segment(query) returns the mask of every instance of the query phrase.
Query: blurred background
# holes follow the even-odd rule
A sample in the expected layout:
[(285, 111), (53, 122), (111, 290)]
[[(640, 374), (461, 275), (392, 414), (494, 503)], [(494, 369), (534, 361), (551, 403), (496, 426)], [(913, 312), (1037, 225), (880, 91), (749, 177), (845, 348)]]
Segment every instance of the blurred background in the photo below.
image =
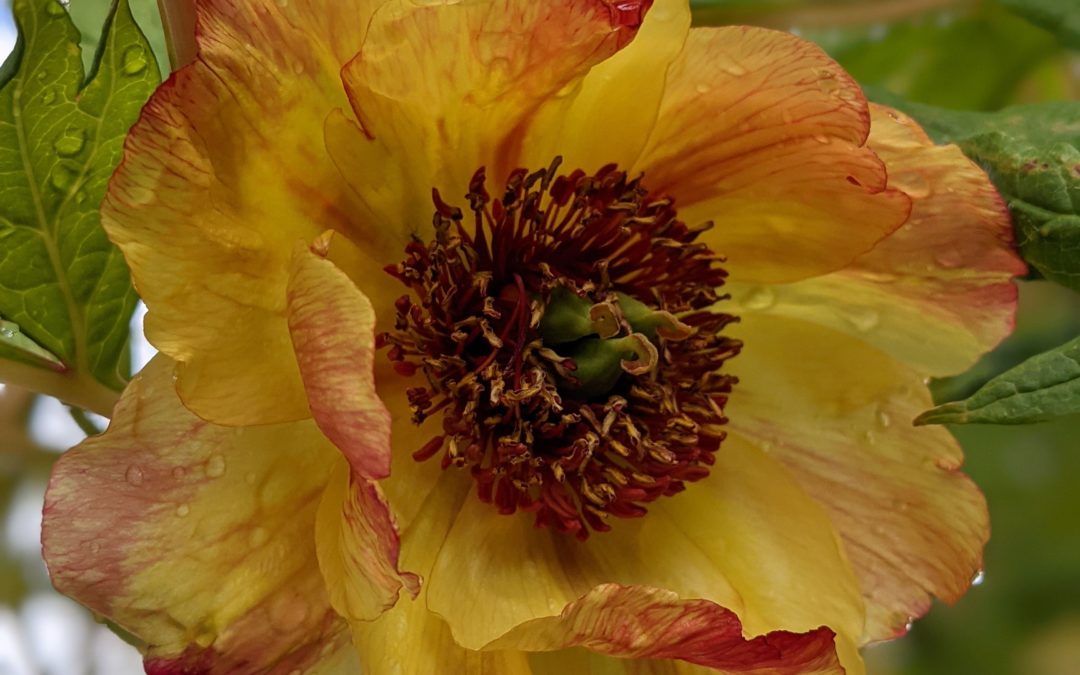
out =
[[(967, 470), (988, 495), (994, 533), (986, 552), (985, 576), (956, 607), (937, 606), (901, 641), (869, 648), (870, 673), (882, 675), (1080, 675), (1080, 415), (1048, 423), (1023, 427), (970, 426), (953, 430), (967, 452)], [(1003, 0), (699, 0), (694, 21), (700, 24), (748, 23), (793, 31), (822, 45), (864, 85), (889, 90), (915, 101), (958, 109), (993, 110), (1013, 103), (1075, 99), (1080, 95), (1080, 53), (1066, 49), (1058, 38), (1080, 30), (1080, 25), (1055, 25), (1023, 9), (1039, 2)], [(138, 654), (77, 605), (52, 591), (40, 554), (40, 510), (50, 467), (57, 456), (106, 421), (92, 416), (77, 422), (60, 402), (0, 385), (0, 675), (135, 675), (143, 672)], [(995, 374), (1080, 333), (1080, 294), (1034, 279), (1021, 283), (1021, 307), (1016, 334), (966, 374), (933, 384), (939, 401), (964, 397)], [(71, 0), (69, 8), (84, 37), (84, 59), (91, 60), (108, 4), (107, 0)], [(130, 0), (134, 11), (164, 65), (165, 51), (154, 0)], [(141, 367), (154, 351), (141, 337), (142, 307), (133, 319), (133, 370)], [(16, 41), (6, 0), (0, 0), (0, 61)], [(1080, 0), (1042, 0), (1047, 3), (1075, 4), (1074, 21), (1080, 22)]]

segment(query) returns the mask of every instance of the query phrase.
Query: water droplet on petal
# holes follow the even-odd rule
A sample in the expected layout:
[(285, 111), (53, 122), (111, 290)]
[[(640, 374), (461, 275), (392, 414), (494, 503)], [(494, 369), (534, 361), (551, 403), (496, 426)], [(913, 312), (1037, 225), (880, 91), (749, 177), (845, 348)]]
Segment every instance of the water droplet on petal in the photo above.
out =
[(190, 512), (190, 507), (186, 504), (182, 504), (177, 507), (176, 511), (176, 515), (182, 518), (187, 516)]
[(143, 48), (139, 46), (131, 46), (124, 51), (122, 57), (122, 69), (125, 74), (133, 76), (145, 70), (147, 63), (147, 55)]
[(137, 465), (131, 465), (126, 471), (125, 476), (125, 480), (131, 485), (136, 487), (142, 485), (144, 478), (143, 470)]
[(224, 456), (218, 454), (214, 454), (206, 461), (206, 475), (211, 478), (217, 478), (224, 475), (226, 467)]
[(250, 537), (250, 544), (254, 549), (262, 545), (268, 541), (269, 537), (267, 530), (261, 527), (257, 527), (252, 530)]
[(706, 83), (699, 83), (695, 88), (699, 94), (704, 94), (710, 91), (711, 89), (710, 85)]
[(736, 61), (734, 58), (727, 54), (721, 54), (717, 59), (715, 64), (728, 74), (737, 77), (747, 74), (746, 68)]
[(298, 593), (287, 591), (273, 600), (269, 608), (269, 618), (271, 626), (278, 631), (285, 633), (293, 632), (302, 625), (308, 615), (309, 609), (307, 601)]
[(301, 75), (305, 72), (306, 68), (305, 64), (301, 61), (295, 61), (292, 65), (292, 70), (295, 75)]
[(877, 421), (879, 425), (883, 428), (887, 428), (892, 424), (892, 419), (889, 413), (883, 409), (878, 409), (877, 414)]
[(776, 300), (775, 295), (771, 288), (764, 286), (752, 288), (739, 302), (744, 307), (751, 310), (764, 310), (774, 305)]
[(848, 307), (843, 312), (844, 318), (854, 327), (859, 331), (865, 333), (870, 331), (877, 327), (880, 321), (880, 314), (875, 310), (870, 308), (860, 307)]
[(979, 586), (983, 584), (985, 580), (985, 570), (978, 570), (974, 576), (971, 581), (971, 586)]
[(913, 198), (918, 199), (922, 199), (927, 197), (932, 194), (932, 187), (925, 175), (919, 172), (911, 171), (896, 176), (896, 181), (903, 191)]
[(822, 144), (830, 144), (832, 141), (831, 137), (822, 133), (823, 134), (817, 134), (813, 136), (814, 140)]
[(942, 268), (953, 269), (960, 267), (963, 262), (963, 255), (962, 251), (956, 248), (949, 248), (941, 251), (935, 255), (935, 260)]
[(57, 137), (53, 145), (54, 149), (59, 156), (66, 157), (72, 157), (80, 153), (85, 145), (85, 131), (74, 127), (70, 127)]

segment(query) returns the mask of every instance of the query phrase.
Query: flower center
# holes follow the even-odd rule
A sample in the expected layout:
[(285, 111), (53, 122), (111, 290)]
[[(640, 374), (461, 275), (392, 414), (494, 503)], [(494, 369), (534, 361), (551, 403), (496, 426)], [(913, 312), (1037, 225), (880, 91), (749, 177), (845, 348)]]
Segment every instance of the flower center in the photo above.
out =
[(580, 170), (558, 175), (559, 158), (549, 168), (530, 173), (521, 168), (510, 175), (501, 198), (492, 199), (485, 187), (484, 169), (475, 172), (467, 196), (471, 216), (445, 203), (433, 189), (435, 240), (410, 242), (404, 262), (386, 269), (413, 291), (398, 300), (395, 329), (378, 337), (400, 375), (422, 371), (428, 383), (407, 391), (416, 424), (441, 414), (442, 431), (412, 455), (421, 462), (441, 454), (442, 468), (466, 467), (477, 483), (479, 498), (508, 515), (520, 510), (535, 513), (536, 524), (587, 539), (589, 532), (610, 530), (609, 517), (637, 517), (646, 514), (645, 503), (683, 490), (686, 483), (704, 478), (725, 435), (723, 408), (736, 378), (721, 372), (722, 363), (739, 352), (740, 343), (719, 333), (735, 317), (712, 310), (726, 275), (719, 257), (696, 238), (712, 224), (692, 228), (677, 219), (672, 198), (653, 195), (612, 164), (589, 176)]

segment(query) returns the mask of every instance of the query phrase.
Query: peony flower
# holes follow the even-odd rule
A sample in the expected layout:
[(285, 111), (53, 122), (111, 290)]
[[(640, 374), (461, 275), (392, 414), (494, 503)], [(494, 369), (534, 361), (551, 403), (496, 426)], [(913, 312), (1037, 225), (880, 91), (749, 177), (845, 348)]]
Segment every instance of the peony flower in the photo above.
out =
[(955, 602), (977, 572), (988, 529), (985, 501), (960, 468), (961, 449), (944, 430), (910, 425), (930, 403), (926, 378), (963, 370), (1010, 331), (1021, 264), (1012, 251), (1008, 212), (983, 173), (952, 147), (935, 147), (910, 118), (867, 102), (854, 81), (816, 47), (788, 34), (744, 27), (690, 29), (687, 0), (279, 0), (199, 0), (197, 61), (173, 74), (145, 106), (102, 207), (105, 226), (125, 255), (149, 312), (145, 330), (160, 354), (127, 388), (107, 431), (64, 456), (55, 467), (45, 506), (44, 551), (55, 585), (139, 640), (152, 675), (340, 673), (859, 673), (861, 645), (897, 636), (937, 598)]

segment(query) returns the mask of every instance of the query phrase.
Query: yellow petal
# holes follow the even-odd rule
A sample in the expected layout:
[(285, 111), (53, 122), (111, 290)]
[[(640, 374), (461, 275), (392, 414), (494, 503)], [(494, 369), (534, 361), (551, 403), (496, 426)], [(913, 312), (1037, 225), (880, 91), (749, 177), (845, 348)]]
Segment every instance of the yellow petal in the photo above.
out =
[(310, 422), (241, 429), (212, 426), (183, 408), (172, 387), (171, 362), (159, 356), (130, 383), (105, 434), (89, 439), (57, 461), (46, 499), (43, 532), (44, 554), (56, 587), (146, 642), (148, 673), (190, 672), (235, 673), (242, 667), (267, 672), (313, 667), (348, 641), (344, 624), (330, 607), (317, 565), (314, 535), (316, 508), (337, 453)]
[(370, 480), (387, 477), (390, 472), (390, 415), (375, 391), (374, 367), (375, 357), (375, 317), (371, 302), (334, 263), (314, 253), (305, 245), (299, 244), (294, 251), (287, 288), (287, 316), (289, 329), (313, 418), (325, 435), (340, 448), (359, 477)]
[(718, 253), (727, 256), (732, 278), (745, 281), (790, 281), (839, 269), (905, 222), (911, 204), (906, 196), (887, 188), (884, 164), (864, 145), (869, 131), (869, 115), (864, 97), (855, 82), (817, 47), (789, 34), (751, 27), (692, 28), (683, 52), (668, 72), (667, 84), (657, 124), (637, 165), (650, 189), (676, 197), (681, 218), (692, 224), (713, 219), (717, 226), (703, 237)]
[(428, 226), (432, 210), (425, 200), (434, 186), (450, 201), (465, 195), (470, 177), (482, 165), (497, 184), (518, 164), (524, 131), (546, 103), (564, 112), (571, 101), (555, 97), (561, 91), (570, 91), (591, 68), (621, 48), (635, 34), (648, 3), (643, 0), (615, 1), (535, 0), (466, 0), (421, 4), (405, 0), (390, 0), (376, 12), (362, 50), (341, 73), (355, 111), (365, 133), (395, 161), (379, 170), (395, 176), (378, 182), (404, 186), (399, 192), (412, 204), (403, 204), (401, 212), (415, 229)]
[[(557, 649), (567, 645), (566, 631), (575, 627), (568, 614), (574, 604), (607, 583), (635, 587), (639, 593), (668, 592), (681, 603), (704, 603), (718, 612), (731, 609), (749, 636), (780, 630), (807, 632), (825, 624), (850, 635), (861, 634), (862, 604), (855, 581), (825, 514), (800, 489), (781, 466), (748, 445), (734, 443), (718, 456), (714, 475), (677, 496), (655, 503), (646, 518), (614, 523), (614, 531), (597, 535), (584, 542), (534, 527), (528, 518), (503, 516), (471, 496), (466, 499), (441, 547), (427, 586), (428, 607), (447, 620), (458, 642), (469, 648)], [(644, 634), (633, 644), (644, 651), (664, 639), (659, 624), (655, 633)]]
[(754, 439), (788, 467), (804, 489), (824, 506), (843, 541), (867, 602), (866, 639), (885, 639), (903, 631), (909, 619), (925, 613), (933, 596), (952, 602), (961, 596), (980, 567), (982, 550), (988, 536), (986, 504), (980, 492), (959, 469), (963, 455), (956, 441), (942, 428), (911, 427), (912, 418), (932, 405), (921, 375), (857, 338), (793, 319), (748, 315), (731, 332), (745, 342), (742, 354), (732, 362), (732, 370), (741, 380), (726, 409), (733, 430)]
[(1018, 293), (1011, 279), (1026, 269), (1015, 252), (1008, 210), (985, 174), (954, 146), (935, 147), (911, 119), (886, 107), (872, 106), (873, 120), (870, 145), (888, 165), (890, 184), (912, 196), (914, 208), (909, 222), (847, 268), (825, 276), (787, 285), (764, 287), (734, 283), (729, 289), (745, 310), (808, 320), (858, 337), (925, 373), (939, 377), (966, 369), (1011, 331)]
[(199, 3), (199, 60), (179, 71), (154, 94), (128, 138), (123, 161), (112, 180), (103, 207), (103, 223), (131, 267), (135, 283), (149, 309), (147, 336), (160, 350), (179, 361), (177, 386), (185, 403), (203, 417), (227, 425), (302, 420), (308, 413), (282, 314), (293, 241), (310, 239), (330, 228), (352, 236), (381, 231), (364, 223), (365, 211), (324, 151), (323, 122), (330, 110), (349, 107), (338, 73), (341, 65), (359, 49), (374, 0), (344, 0), (332, 3), (304, 0), (281, 3), (241, 0)]
[(559, 110), (555, 120), (549, 123), (539, 120), (524, 141), (522, 166), (539, 168), (548, 164), (555, 155), (562, 155), (569, 170), (580, 168), (590, 173), (611, 162), (628, 170), (641, 152), (657, 117), (668, 67), (682, 49), (690, 26), (690, 10), (688, 0), (656, 0), (651, 6), (639, 31), (630, 44), (606, 60), (594, 66), (580, 83), (568, 110)]
[(376, 618), (395, 604), (403, 587), (415, 596), (419, 587), (419, 578), (398, 568), (399, 536), (393, 516), (378, 484), (365, 478), (339, 461), (319, 507), (316, 534), (318, 560), (333, 606), (342, 616), (354, 621), (367, 621)]

